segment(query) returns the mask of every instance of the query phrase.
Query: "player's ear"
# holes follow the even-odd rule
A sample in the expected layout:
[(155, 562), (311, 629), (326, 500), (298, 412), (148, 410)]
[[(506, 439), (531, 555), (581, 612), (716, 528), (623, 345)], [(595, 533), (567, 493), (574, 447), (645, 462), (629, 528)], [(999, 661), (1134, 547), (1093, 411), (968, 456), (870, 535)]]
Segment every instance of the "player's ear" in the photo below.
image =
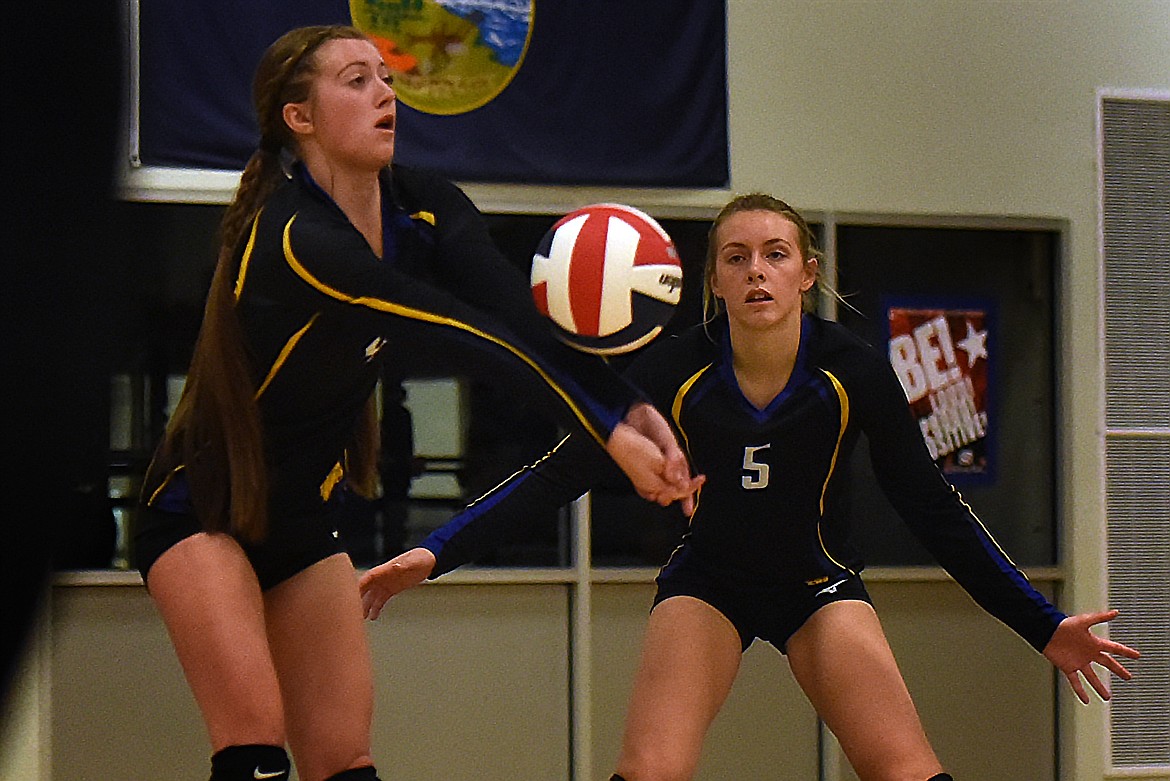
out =
[(282, 109), (282, 116), (285, 122), (294, 134), (304, 135), (312, 131), (313, 125), (311, 114), (307, 101), (299, 103), (286, 103)]
[(719, 290), (719, 288), (715, 273), (708, 273), (706, 281), (708, 290), (713, 298), (720, 300), (723, 300), (723, 296)]
[(803, 265), (803, 275), (800, 287), (801, 291), (804, 292), (812, 288), (816, 281), (819, 269), (819, 262), (815, 256), (806, 260)]

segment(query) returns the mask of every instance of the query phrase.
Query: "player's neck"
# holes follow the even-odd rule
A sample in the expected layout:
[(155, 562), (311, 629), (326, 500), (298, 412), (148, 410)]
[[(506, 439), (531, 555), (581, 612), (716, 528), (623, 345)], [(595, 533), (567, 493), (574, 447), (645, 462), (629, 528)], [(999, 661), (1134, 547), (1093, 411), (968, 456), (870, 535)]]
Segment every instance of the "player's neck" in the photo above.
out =
[(787, 318), (764, 329), (738, 329), (733, 326), (730, 334), (733, 356), (733, 368), (741, 390), (749, 402), (762, 409), (783, 390), (793, 370), (799, 348), (801, 321), (799, 317)]
[(323, 156), (306, 154), (304, 162), (314, 180), (333, 200), (364, 237), (376, 255), (382, 256), (382, 227), (381, 194), (377, 171), (350, 169), (333, 163)]

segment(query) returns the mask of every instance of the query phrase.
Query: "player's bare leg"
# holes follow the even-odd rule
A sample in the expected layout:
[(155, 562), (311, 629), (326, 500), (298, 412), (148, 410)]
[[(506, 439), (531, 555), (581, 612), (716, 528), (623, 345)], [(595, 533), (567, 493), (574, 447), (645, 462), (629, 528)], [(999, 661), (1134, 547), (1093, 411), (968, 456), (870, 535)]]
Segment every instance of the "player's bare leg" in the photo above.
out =
[(789, 640), (786, 651), (793, 674), (822, 719), (840, 742), (843, 751), (862, 781), (927, 781), (943, 771), (926, 735), (874, 609), (867, 602), (846, 600), (832, 603), (818, 610)]
[(651, 612), (629, 706), (623, 744), (616, 770), (620, 777), (629, 781), (684, 781), (691, 778), (698, 763), (705, 734), (729, 693), (739, 668), (742, 655), (739, 635), (727, 618), (705, 602), (687, 596), (675, 596), (660, 602)]

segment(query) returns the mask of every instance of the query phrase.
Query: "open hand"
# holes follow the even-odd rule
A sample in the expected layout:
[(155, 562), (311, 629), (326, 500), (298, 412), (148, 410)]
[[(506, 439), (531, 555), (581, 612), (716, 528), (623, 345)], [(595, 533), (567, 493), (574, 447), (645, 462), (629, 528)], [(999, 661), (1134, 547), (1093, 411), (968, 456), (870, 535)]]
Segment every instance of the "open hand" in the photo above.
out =
[(1138, 651), (1122, 644), (1099, 637), (1090, 630), (1094, 626), (1111, 620), (1119, 614), (1116, 609), (1102, 612), (1074, 615), (1063, 620), (1042, 653), (1065, 675), (1080, 701), (1088, 705), (1090, 700), (1081, 680), (1083, 675), (1102, 700), (1108, 701), (1111, 696), (1108, 686), (1100, 680), (1092, 665), (1097, 664), (1106, 668), (1123, 680), (1130, 680), (1133, 676), (1112, 654), (1119, 655), (1131, 659), (1137, 659), (1141, 655)]

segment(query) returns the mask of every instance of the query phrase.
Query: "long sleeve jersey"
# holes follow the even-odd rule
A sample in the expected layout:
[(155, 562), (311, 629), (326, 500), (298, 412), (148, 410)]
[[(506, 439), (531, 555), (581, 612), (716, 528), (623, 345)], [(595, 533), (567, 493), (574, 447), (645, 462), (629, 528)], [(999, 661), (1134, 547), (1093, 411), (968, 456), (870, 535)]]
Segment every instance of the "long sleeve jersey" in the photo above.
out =
[[(413, 370), (481, 377), (510, 389), (537, 413), (548, 415), (599, 447), (639, 394), (599, 358), (583, 354), (560, 343), (533, 304), (527, 280), (494, 246), (482, 216), (460, 189), (440, 177), (395, 165), (382, 173), (384, 249), (380, 259), (334, 201), (300, 167), (269, 197), (242, 243), (236, 288), (237, 308), (256, 375), (254, 379), (269, 462), (273, 513), (312, 512), (327, 499), (340, 476), (356, 422), (378, 380), (380, 361), (396, 362)], [(183, 487), (160, 491), (160, 485), (180, 464), (155, 465), (150, 472), (157, 480), (143, 491), (153, 506), (187, 510)]]
[[(910, 412), (901, 386), (886, 358), (839, 324), (805, 315), (795, 367), (783, 391), (761, 410), (743, 396), (734, 374), (726, 320), (651, 345), (627, 370), (627, 375), (677, 427), (696, 472), (707, 476), (682, 544), (692, 558), (730, 583), (748, 585), (782, 581), (816, 583), (863, 568), (862, 558), (850, 543), (849, 479), (845, 468), (861, 434), (866, 435), (878, 484), (914, 535), (977, 602), (1040, 651), (1065, 616), (1033, 588), (934, 464)], [(457, 515), (422, 543), (438, 557), (433, 578), (471, 560), (524, 530), (528, 518), (580, 496), (588, 487), (612, 476), (612, 470), (569, 438), (540, 462), (520, 472)]]

